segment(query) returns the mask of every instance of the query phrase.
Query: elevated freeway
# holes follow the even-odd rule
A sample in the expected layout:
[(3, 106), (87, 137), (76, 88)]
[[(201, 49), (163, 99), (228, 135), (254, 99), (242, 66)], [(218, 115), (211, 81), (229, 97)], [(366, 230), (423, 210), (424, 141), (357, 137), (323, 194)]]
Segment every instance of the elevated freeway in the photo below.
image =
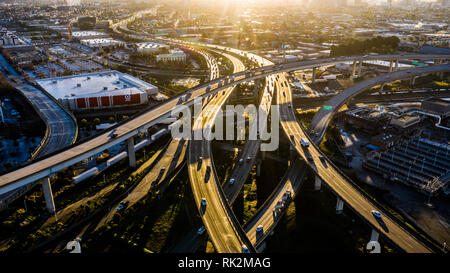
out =
[[(64, 148), (76, 142), (78, 133), (78, 129), (75, 117), (67, 110), (62, 107), (51, 95), (44, 91), (37, 88), (24, 80), (20, 74), (7, 61), (1, 53), (0, 55), (0, 63), (1, 67), (0, 71), (4, 73), (13, 86), (25, 97), (42, 120), (46, 126), (46, 131), (39, 145), (31, 154), (31, 160), (41, 157)], [(0, 203), (9, 203), (24, 194), (31, 186), (27, 186), (7, 193), (0, 193)]]
[[(239, 224), (230, 209), (227, 201), (222, 193), (221, 184), (214, 167), (213, 163), (210, 143), (207, 136), (203, 136), (203, 140), (194, 139), (189, 141), (188, 156), (188, 170), (195, 201), (197, 204), (203, 222), (217, 252), (222, 253), (237, 253), (242, 252), (242, 245), (246, 245), (246, 238), (241, 238), (243, 233)], [(205, 107), (202, 111), (199, 117), (195, 120), (193, 128), (193, 137), (200, 131), (204, 133), (204, 128), (212, 128), (217, 115), (222, 106), (233, 91), (234, 87), (229, 87), (212, 99)], [(242, 71), (245, 69), (242, 63), (236, 58), (230, 55), (223, 54), (233, 62), (235, 72)], [(207, 204), (201, 204), (204, 197)]]
[[(170, 111), (178, 104), (180, 100), (186, 105), (192, 104), (193, 98), (213, 94), (236, 84), (274, 74), (278, 74), (281, 71), (290, 71), (310, 68), (325, 64), (331, 64), (349, 60), (380, 59), (400, 58), (409, 59), (448, 59), (450, 56), (442, 55), (418, 55), (414, 54), (409, 56), (401, 55), (362, 56), (335, 58), (293, 63), (271, 66), (267, 66), (253, 70), (234, 74), (230, 77), (226, 79), (220, 79), (212, 81), (206, 84), (190, 90), (186, 93), (172, 99), (123, 124), (121, 124), (104, 133), (85, 142), (68, 148), (63, 151), (28, 165), (13, 172), (0, 177), (0, 192), (6, 192), (36, 180), (47, 177), (52, 174), (81, 160), (88, 157), (94, 153), (102, 151), (120, 142), (128, 139), (166, 118), (170, 115)], [(299, 137), (304, 135), (295, 119), (295, 116), (291, 110), (291, 116), (284, 112), (284, 118), (283, 127), (294, 126), (291, 130), (297, 135), (297, 144)], [(407, 243), (401, 242), (400, 248), (404, 246), (407, 251), (412, 250), (408, 237)], [(288, 105), (284, 103), (281, 108), (282, 117), (283, 119), (283, 111)], [(326, 178), (325, 181), (332, 178), (324, 172), (322, 176)], [(112, 130), (118, 134), (115, 138), (111, 139)], [(405, 238), (394, 238), (394, 241), (398, 240), (401, 241)], [(346, 183), (343, 177), (340, 184)], [(366, 217), (372, 219), (371, 224), (374, 220), (367, 214)], [(314, 158), (318, 158), (319, 154), (315, 154)], [(292, 99), (289, 95), (289, 105)], [(353, 197), (346, 197), (347, 201)], [(297, 124), (297, 129), (293, 123)]]
[[(387, 238), (400, 248), (407, 252), (431, 252), (431, 249), (421, 241), (403, 228), (389, 213), (385, 211), (378, 205), (364, 195), (361, 191), (357, 189), (349, 179), (318, 149), (314, 142), (310, 144), (309, 148), (303, 147), (300, 142), (301, 139), (309, 140), (309, 137), (300, 126), (297, 121), (292, 106), (292, 94), (286, 90), (279, 93), (281, 107), (280, 112), (282, 126), (292, 145), (298, 153), (321, 180), (325, 182), (338, 197), (338, 209), (342, 209), (344, 202), (366, 221), (369, 225)], [(372, 215), (371, 210), (382, 211), (384, 216), (382, 221), (380, 222)], [(438, 71), (442, 71), (443, 66), (427, 67), (428, 72)], [(390, 74), (383, 75), (385, 81), (391, 78)], [(369, 86), (377, 80), (364, 82)], [(409, 72), (401, 72), (403, 77)]]
[(406, 70), (391, 73), (378, 76), (355, 84), (337, 95), (334, 96), (325, 103), (327, 106), (331, 106), (331, 110), (323, 108), (321, 108), (313, 118), (311, 125), (311, 129), (319, 135), (312, 137), (316, 143), (321, 140), (328, 125), (332, 117), (342, 105), (352, 98), (366, 91), (375, 86), (380, 85), (397, 80), (407, 78), (414, 77), (425, 74), (433, 73), (437, 71), (442, 72), (450, 72), (450, 65), (446, 65), (429, 66)]
[[(161, 187), (164, 182), (168, 183), (172, 174), (178, 170), (185, 162), (186, 152), (188, 144), (188, 141), (184, 139), (171, 139), (168, 145), (163, 150), (158, 158), (154, 159), (157, 161), (147, 174), (142, 178), (140, 183), (133, 189), (130, 192), (121, 202), (127, 203), (127, 207), (130, 207), (143, 198), (148, 194), (151, 188), (156, 187)], [(209, 77), (210, 81), (219, 77), (219, 70), (217, 61), (210, 54), (193, 49), (204, 57), (210, 69)], [(99, 223), (96, 228), (97, 229), (104, 225), (113, 219), (113, 217), (117, 211), (116, 209), (112, 209)]]

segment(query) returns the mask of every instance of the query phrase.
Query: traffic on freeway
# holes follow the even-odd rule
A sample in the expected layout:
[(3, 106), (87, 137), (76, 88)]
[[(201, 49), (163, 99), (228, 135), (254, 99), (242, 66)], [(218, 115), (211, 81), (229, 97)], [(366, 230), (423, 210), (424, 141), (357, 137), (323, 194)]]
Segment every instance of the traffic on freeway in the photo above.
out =
[[(187, 106), (191, 105), (196, 97), (202, 97), (206, 95), (211, 95), (229, 87), (240, 83), (265, 77), (282, 72), (292, 71), (305, 69), (321, 65), (327, 65), (334, 64), (345, 61), (362, 60), (389, 59), (395, 58), (406, 59), (419, 59), (423, 58), (428, 59), (450, 59), (450, 55), (425, 55), (409, 54), (407, 55), (384, 55), (360, 57), (362, 56), (332, 58), (267, 66), (249, 71), (235, 73), (228, 79), (219, 78), (208, 83), (192, 89), (171, 99), (123, 124), (121, 124), (96, 137), (85, 142), (77, 143), (47, 157), (31, 162), (27, 165), (7, 174), (0, 176), (0, 193), (8, 192), (14, 189), (52, 174), (62, 169), (72, 165), (94, 154), (109, 148), (156, 124), (169, 117), (171, 112), (176, 106), (180, 98), (188, 94), (192, 95), (182, 104)], [(119, 136), (111, 141), (109, 135), (114, 128)], [(231, 81), (220, 86), (218, 84), (224, 80)]]
[[(194, 195), (199, 211), (208, 233), (214, 245), (216, 251), (220, 253), (237, 253), (242, 252), (246, 240), (240, 236), (238, 229), (241, 229), (236, 219), (231, 219), (235, 216), (230, 213), (227, 200), (220, 194), (221, 188), (221, 184), (216, 174), (213, 163), (210, 142), (205, 139), (203, 140), (191, 140), (189, 143), (188, 154), (188, 167), (190, 180)], [(198, 118), (195, 122), (193, 127), (194, 135), (196, 130), (203, 130), (206, 126), (211, 128), (219, 110), (233, 91), (234, 87), (230, 87), (209, 101)], [(223, 54), (233, 62), (235, 72), (243, 71), (245, 68), (240, 60), (230, 55)]]
[[(280, 109), (281, 123), (286, 135), (288, 135), (292, 145), (298, 153), (309, 166), (338, 196), (344, 200), (345, 204), (357, 212), (362, 217), (373, 227), (397, 245), (406, 252), (430, 252), (431, 250), (419, 240), (403, 228), (393, 219), (386, 214), (383, 220), (385, 226), (380, 226), (380, 224), (373, 216), (371, 211), (380, 209), (372, 201), (368, 199), (358, 190), (353, 186), (351, 181), (340, 172), (323, 154), (314, 144), (309, 142), (309, 137), (300, 126), (292, 109), (292, 95), (288, 88), (278, 93), (278, 101), (280, 105)], [(308, 143), (308, 145), (303, 144), (301, 140)]]

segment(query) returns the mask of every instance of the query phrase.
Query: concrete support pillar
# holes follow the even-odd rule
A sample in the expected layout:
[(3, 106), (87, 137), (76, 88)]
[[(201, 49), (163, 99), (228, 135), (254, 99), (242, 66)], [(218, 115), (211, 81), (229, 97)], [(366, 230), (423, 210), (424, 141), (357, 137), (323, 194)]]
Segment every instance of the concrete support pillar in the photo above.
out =
[(399, 69), (399, 59), (396, 59), (395, 66), (395, 71), (398, 71)]
[(258, 161), (257, 163), (256, 174), (259, 178), (260, 175), (261, 167), (261, 161)]
[(380, 91), (380, 93), (383, 92), (385, 85), (385, 83), (384, 83), (382, 84), (381, 85), (379, 93)]
[(370, 241), (378, 241), (379, 237), (379, 234), (377, 230), (373, 229), (372, 229), (371, 233), (371, 237)]
[(47, 208), (50, 213), (55, 213), (55, 208), (53, 196), (51, 187), (50, 178), (48, 177), (43, 179), (42, 178), (41, 184), (42, 182), (42, 188), (46, 204)]
[(341, 214), (343, 210), (344, 205), (344, 201), (339, 197), (337, 197), (336, 210), (336, 214)]
[(132, 137), (127, 140), (129, 164), (132, 168), (136, 167), (136, 159), (134, 145), (134, 138)]
[(261, 152), (262, 156), (261, 155), (263, 161), (264, 159), (265, 161), (266, 156), (266, 152), (264, 151)]
[(312, 71), (312, 84), (314, 84), (316, 79), (316, 67), (314, 67)]
[(411, 83), (410, 81), (411, 86), (414, 86), (415, 84), (416, 77), (414, 76), (412, 77), (411, 78)]
[(359, 78), (361, 76), (362, 72), (362, 63), (364, 62), (360, 61), (359, 62), (358, 70), (358, 74), (357, 74)]
[(317, 192), (318, 191), (321, 189), (321, 185), (322, 183), (321, 178), (317, 175), (315, 177), (315, 181), (314, 188)]
[(355, 76), (356, 74), (356, 70), (357, 62), (355, 61), (353, 61), (352, 74), (352, 76)]
[(390, 60), (389, 72), (390, 74), (393, 70), (393, 60)]

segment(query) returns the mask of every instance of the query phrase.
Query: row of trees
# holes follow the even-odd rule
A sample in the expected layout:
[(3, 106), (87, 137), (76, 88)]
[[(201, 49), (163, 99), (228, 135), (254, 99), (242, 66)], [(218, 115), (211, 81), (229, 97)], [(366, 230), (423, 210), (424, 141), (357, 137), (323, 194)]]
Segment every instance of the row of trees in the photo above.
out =
[(330, 55), (333, 57), (341, 56), (345, 56), (358, 55), (372, 52), (381, 54), (394, 53), (397, 49), (400, 42), (399, 38), (395, 36), (385, 37), (378, 36), (373, 38), (365, 40), (351, 39), (337, 46), (332, 46)]

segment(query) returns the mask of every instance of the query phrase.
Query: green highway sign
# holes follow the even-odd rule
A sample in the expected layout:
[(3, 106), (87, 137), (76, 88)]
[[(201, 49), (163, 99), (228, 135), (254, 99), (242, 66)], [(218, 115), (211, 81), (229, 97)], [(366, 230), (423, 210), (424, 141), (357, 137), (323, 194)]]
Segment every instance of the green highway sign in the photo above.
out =
[(332, 110), (332, 106), (323, 106), (323, 109), (328, 110)]

